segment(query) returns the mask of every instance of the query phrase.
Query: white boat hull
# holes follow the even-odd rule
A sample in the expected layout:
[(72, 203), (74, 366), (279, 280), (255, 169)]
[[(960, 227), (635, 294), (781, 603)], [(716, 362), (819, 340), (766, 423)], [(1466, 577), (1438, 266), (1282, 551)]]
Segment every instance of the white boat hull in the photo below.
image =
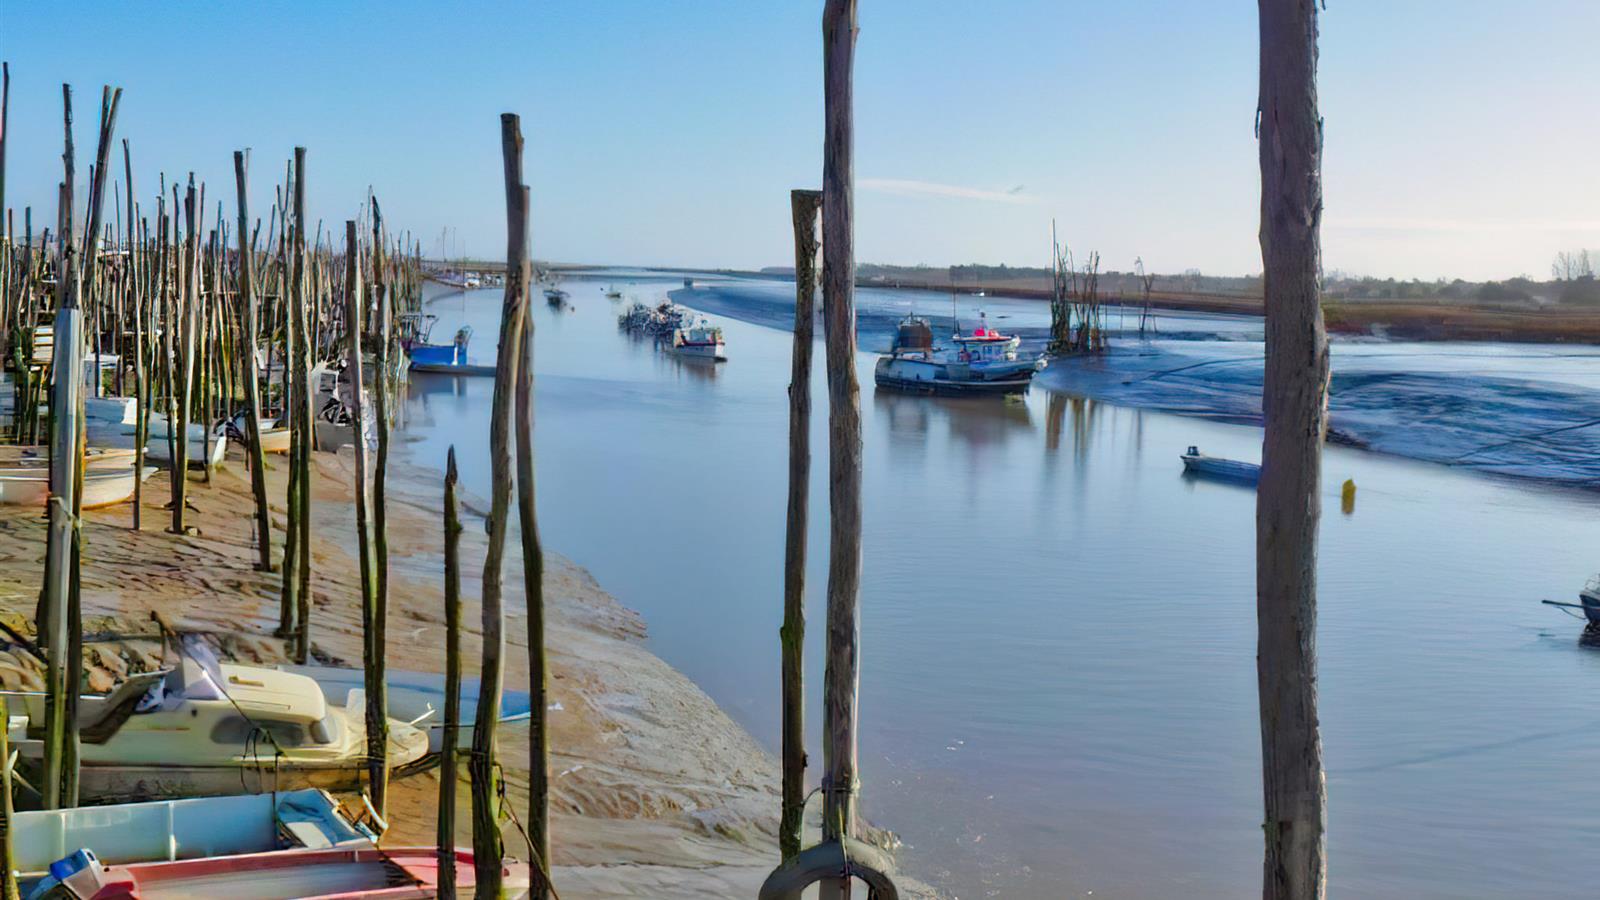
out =
[[(81, 505), (85, 510), (114, 505), (128, 500), (133, 494), (136, 481), (132, 465), (124, 464), (125, 468), (109, 469), (87, 469), (84, 474)], [(43, 506), (49, 501), (49, 471), (43, 467), (30, 467), (25, 469), (0, 469), (0, 505)], [(146, 466), (141, 479), (147, 479), (156, 469)]]
[[(208, 439), (203, 426), (191, 425), (188, 434), (187, 462), (192, 467), (216, 467), (221, 465), (226, 458), (227, 442), (226, 435), (218, 433), (211, 434)], [(169, 464), (172, 462), (167, 429), (152, 429), (152, 435), (146, 447), (146, 459)], [(209, 458), (207, 454), (207, 443), (209, 443)]]
[(914, 392), (957, 395), (972, 394), (1019, 393), (1028, 389), (1038, 364), (1028, 361), (1019, 361), (1000, 364), (954, 364), (941, 361), (899, 357), (881, 357), (875, 367), (875, 383), (881, 387)]

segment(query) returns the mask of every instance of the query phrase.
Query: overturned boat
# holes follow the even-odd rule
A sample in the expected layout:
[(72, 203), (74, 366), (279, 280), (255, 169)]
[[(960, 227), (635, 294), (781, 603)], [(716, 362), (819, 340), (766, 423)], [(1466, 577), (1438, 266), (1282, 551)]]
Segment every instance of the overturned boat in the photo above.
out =
[[(81, 745), (80, 794), (93, 802), (120, 802), (322, 788), (333, 791), (358, 789), (365, 773), (366, 742), (363, 710), (332, 707), (312, 678), (271, 669), (220, 663), (203, 643), (187, 640), (179, 667), (131, 676), (109, 695), (80, 697), (78, 723)], [(41, 763), (45, 708), (42, 692), (7, 692), (24, 702), (13, 705), (8, 731), (25, 767), (37, 769)], [(389, 721), (389, 764), (395, 770), (421, 759), (428, 751), (427, 736), (407, 723)]]
[(951, 339), (952, 347), (945, 349), (935, 348), (930, 322), (924, 317), (909, 315), (900, 322), (889, 354), (879, 358), (875, 368), (875, 382), (880, 387), (911, 392), (951, 395), (1019, 393), (1027, 390), (1035, 373), (1045, 365), (1042, 357), (1025, 357), (1019, 354), (1020, 337), (1002, 334), (988, 327), (986, 319), (980, 313), (980, 324), (969, 334), (954, 333)]

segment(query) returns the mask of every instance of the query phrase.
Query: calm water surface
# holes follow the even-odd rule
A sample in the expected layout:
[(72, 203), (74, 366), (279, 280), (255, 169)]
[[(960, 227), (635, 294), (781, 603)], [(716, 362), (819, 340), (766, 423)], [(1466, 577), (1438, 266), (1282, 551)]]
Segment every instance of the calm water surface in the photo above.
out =
[[(906, 867), (961, 897), (1245, 897), (1259, 892), (1259, 754), (1254, 673), (1253, 491), (1183, 478), (1177, 456), (1189, 443), (1226, 456), (1259, 458), (1259, 430), (1100, 405), (1038, 390), (1019, 400), (951, 401), (875, 392), (866, 353), (860, 356), (866, 468), (861, 747), (866, 815), (902, 834)], [(1321, 552), (1320, 679), (1330, 814), (1331, 897), (1594, 897), (1600, 878), (1600, 707), (1591, 694), (1600, 655), (1577, 645), (1578, 623), (1536, 601), (1569, 597), (1600, 564), (1600, 499), (1330, 446)], [(776, 747), (790, 334), (721, 317), (732, 359), (717, 366), (681, 361), (619, 331), (601, 282), (569, 281), (576, 310), (556, 313), (535, 296), (539, 497), (544, 538), (648, 619), (653, 649), (699, 684), (765, 743)], [(467, 486), (486, 494), (489, 380), (413, 382), (409, 454), (441, 468), (448, 443), (457, 442)], [(808, 669), (812, 694), (821, 686), (826, 540), (825, 391), (819, 370), (815, 396)], [(492, 361), (500, 292), (482, 291), (435, 301), (440, 338), (471, 322), (477, 361)], [(652, 300), (681, 282), (634, 280), (626, 292)], [(1355, 512), (1341, 514), (1336, 489), (1348, 477), (1360, 486)]]

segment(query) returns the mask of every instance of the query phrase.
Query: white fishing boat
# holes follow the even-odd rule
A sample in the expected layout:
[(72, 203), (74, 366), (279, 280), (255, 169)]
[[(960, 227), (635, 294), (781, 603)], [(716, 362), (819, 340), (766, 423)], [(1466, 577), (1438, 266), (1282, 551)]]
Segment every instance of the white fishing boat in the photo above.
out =
[[(225, 460), (228, 442), (225, 427), (209, 428), (199, 423), (188, 423), (187, 428), (187, 461), (191, 468), (207, 467), (214, 468), (221, 465)], [(149, 437), (145, 453), (146, 459), (160, 463), (171, 464), (172, 450), (169, 439), (172, 430), (164, 417), (153, 417), (148, 429)], [(134, 434), (134, 428), (125, 428), (124, 434)]]
[[(80, 795), (93, 802), (119, 802), (321, 788), (332, 791), (359, 790), (365, 772), (366, 742), (363, 711), (330, 706), (312, 678), (272, 669), (219, 663), (204, 643), (186, 639), (180, 664), (173, 669), (131, 676), (110, 694), (80, 697), (78, 721), (81, 742)], [(13, 704), (8, 731), (24, 765), (36, 771), (40, 767), (45, 708), (42, 692), (6, 692), (23, 701)], [(397, 769), (421, 759), (428, 751), (427, 736), (407, 723), (389, 721), (389, 764)]]
[(622, 291), (612, 285), (607, 288), (605, 292), (605, 297), (610, 300), (621, 300), (623, 296)]
[(971, 333), (951, 335), (952, 348), (941, 349), (934, 346), (931, 326), (926, 318), (910, 315), (900, 322), (889, 354), (878, 359), (875, 369), (875, 382), (879, 387), (912, 392), (956, 395), (1019, 393), (1027, 389), (1034, 375), (1044, 364), (1043, 357), (1024, 357), (1019, 352), (1020, 338), (989, 328), (985, 317), (980, 312), (980, 323)]
[(1260, 466), (1256, 464), (1207, 455), (1200, 452), (1196, 446), (1190, 446), (1181, 457), (1186, 473), (1254, 484), (1259, 480)]
[(711, 325), (703, 319), (693, 324), (675, 329), (672, 334), (671, 350), (678, 355), (715, 361), (723, 361), (727, 359), (725, 344), (721, 328)]
[[(0, 445), (0, 469), (22, 469), (48, 467), (50, 458), (49, 447), (45, 445)], [(89, 447), (84, 451), (85, 471), (115, 469), (131, 466), (136, 454), (132, 448)]]
[[(314, 449), (333, 452), (355, 441), (354, 417), (351, 411), (352, 387), (341, 363), (320, 363), (313, 367), (310, 381), (313, 392), (313, 431)], [(362, 434), (369, 448), (376, 446), (377, 436), (374, 403), (363, 403)], [(370, 384), (370, 372), (363, 375)]]
[[(112, 468), (98, 467), (86, 467), (82, 483), (81, 507), (85, 509), (99, 508), (118, 504), (132, 497), (137, 481), (147, 479), (157, 470), (147, 465), (137, 477), (131, 462), (123, 461)], [(0, 505), (43, 506), (48, 502), (50, 494), (48, 466), (0, 467)]]
[[(443, 745), (443, 720), (445, 693), (443, 674), (388, 670), (385, 678), (388, 713), (393, 717), (425, 730), (428, 734), (430, 754), (439, 752)], [(279, 670), (309, 677), (319, 685), (327, 702), (362, 714), (365, 690), (365, 672), (360, 669), (333, 666), (285, 664), (278, 666)], [(531, 715), (531, 695), (525, 691), (502, 690), (500, 722), (526, 721)], [(459, 696), (463, 717), (469, 717), (476, 706), (479, 694), (479, 679), (469, 676), (462, 678)], [(460, 733), (459, 744), (462, 749), (470, 747), (471, 727), (463, 727)]]
[(323, 790), (306, 789), (281, 793), (153, 801), (53, 810), (18, 811), (11, 817), (12, 864), (24, 882), (45, 878), (53, 865), (80, 850), (89, 850), (105, 866), (196, 859), (298, 848), (323, 849), (338, 847), (371, 848), (379, 835), (352, 820), (333, 797)]

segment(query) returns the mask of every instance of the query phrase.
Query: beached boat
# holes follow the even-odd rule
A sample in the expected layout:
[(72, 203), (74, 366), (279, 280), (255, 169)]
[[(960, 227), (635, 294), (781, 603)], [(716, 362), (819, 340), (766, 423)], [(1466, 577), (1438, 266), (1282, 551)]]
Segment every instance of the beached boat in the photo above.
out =
[(875, 382), (879, 387), (912, 392), (956, 395), (975, 394), (1018, 393), (1027, 390), (1034, 375), (1044, 364), (1043, 358), (1027, 358), (1019, 355), (1020, 338), (1001, 334), (987, 326), (986, 318), (980, 314), (980, 324), (969, 334), (956, 333), (951, 339), (953, 347), (942, 350), (934, 346), (931, 326), (926, 318), (910, 315), (900, 322), (889, 354), (878, 359), (875, 369)]
[[(444, 678), (442, 674), (388, 670), (386, 674), (387, 704), (390, 716), (426, 730), (429, 737), (429, 753), (437, 753), (443, 747)], [(362, 714), (365, 688), (365, 673), (359, 669), (329, 666), (285, 664), (278, 666), (279, 670), (309, 677), (319, 685), (327, 702)], [(531, 696), (527, 691), (502, 690), (500, 721), (505, 722), (526, 721), (531, 715)], [(479, 680), (474, 677), (463, 677), (460, 692), (461, 710), (474, 711), (478, 700)], [(460, 734), (459, 747), (470, 747), (471, 727), (463, 727)]]
[[(286, 453), (290, 450), (291, 430), (288, 426), (278, 426), (276, 418), (268, 418), (258, 419), (258, 429), (263, 453)], [(248, 426), (248, 414), (242, 411), (227, 423), (227, 435), (229, 440), (236, 441), (242, 446), (248, 446), (250, 436)]]
[[(78, 726), (81, 740), (80, 793), (87, 801), (118, 802), (320, 788), (333, 791), (358, 790), (365, 774), (366, 739), (363, 711), (330, 706), (315, 681), (302, 675), (265, 668), (219, 663), (204, 643), (186, 639), (180, 665), (173, 669), (130, 676), (112, 694), (80, 697)], [(13, 704), (8, 730), (25, 766), (39, 769), (45, 709), (42, 692), (7, 692), (23, 701)], [(427, 736), (402, 721), (389, 721), (389, 763), (396, 770), (415, 762), (428, 752)]]
[(672, 333), (671, 351), (675, 353), (687, 357), (718, 361), (726, 360), (726, 351), (722, 330), (702, 320), (691, 325), (675, 329)]
[[(417, 900), (438, 897), (438, 855), (435, 847), (371, 848), (302, 849), (169, 862), (105, 866), (94, 860), (82, 860), (83, 869), (74, 877), (90, 887), (74, 895), (90, 900), (148, 900), (178, 898), (223, 898), (230, 900)], [(514, 860), (503, 860), (501, 874), (506, 898), (526, 897), (531, 885), (529, 866)], [(459, 850), (453, 861), (459, 895), (468, 896), (476, 883), (472, 852)]]
[[(83, 477), (81, 503), (83, 509), (92, 509), (114, 505), (132, 498), (137, 480), (147, 479), (156, 471), (155, 467), (145, 466), (138, 479), (131, 462), (122, 462), (115, 468), (86, 468)], [(48, 502), (50, 494), (48, 467), (0, 468), (0, 505), (43, 506)]]
[[(49, 467), (49, 448), (45, 445), (0, 445), (0, 469), (23, 469)], [(135, 457), (133, 448), (88, 447), (85, 451), (85, 471), (117, 469), (131, 465)]]
[[(221, 465), (225, 459), (228, 441), (224, 427), (211, 428), (199, 423), (188, 423), (187, 428), (187, 461), (191, 468), (207, 467), (214, 468)], [(162, 463), (172, 463), (172, 449), (169, 444), (169, 436), (172, 430), (164, 417), (152, 417), (149, 427), (149, 438), (145, 453), (146, 459)], [(124, 434), (133, 435), (134, 428), (124, 428)]]
[(1257, 464), (1206, 455), (1200, 452), (1196, 446), (1190, 446), (1181, 457), (1186, 473), (1254, 484), (1259, 480), (1260, 468)]
[(373, 847), (379, 835), (350, 819), (331, 795), (315, 788), (281, 793), (153, 801), (53, 810), (18, 811), (11, 816), (12, 863), (20, 878), (29, 882), (48, 876), (51, 866), (80, 850), (89, 850), (105, 866), (196, 859), (298, 848)]
[(431, 374), (445, 374), (471, 376), (493, 376), (496, 370), (494, 366), (474, 365), (468, 361), (468, 349), (473, 331), (470, 326), (461, 326), (450, 344), (434, 344), (426, 342), (427, 332), (422, 332), (422, 340), (412, 343), (405, 349), (409, 362), (409, 371)]

